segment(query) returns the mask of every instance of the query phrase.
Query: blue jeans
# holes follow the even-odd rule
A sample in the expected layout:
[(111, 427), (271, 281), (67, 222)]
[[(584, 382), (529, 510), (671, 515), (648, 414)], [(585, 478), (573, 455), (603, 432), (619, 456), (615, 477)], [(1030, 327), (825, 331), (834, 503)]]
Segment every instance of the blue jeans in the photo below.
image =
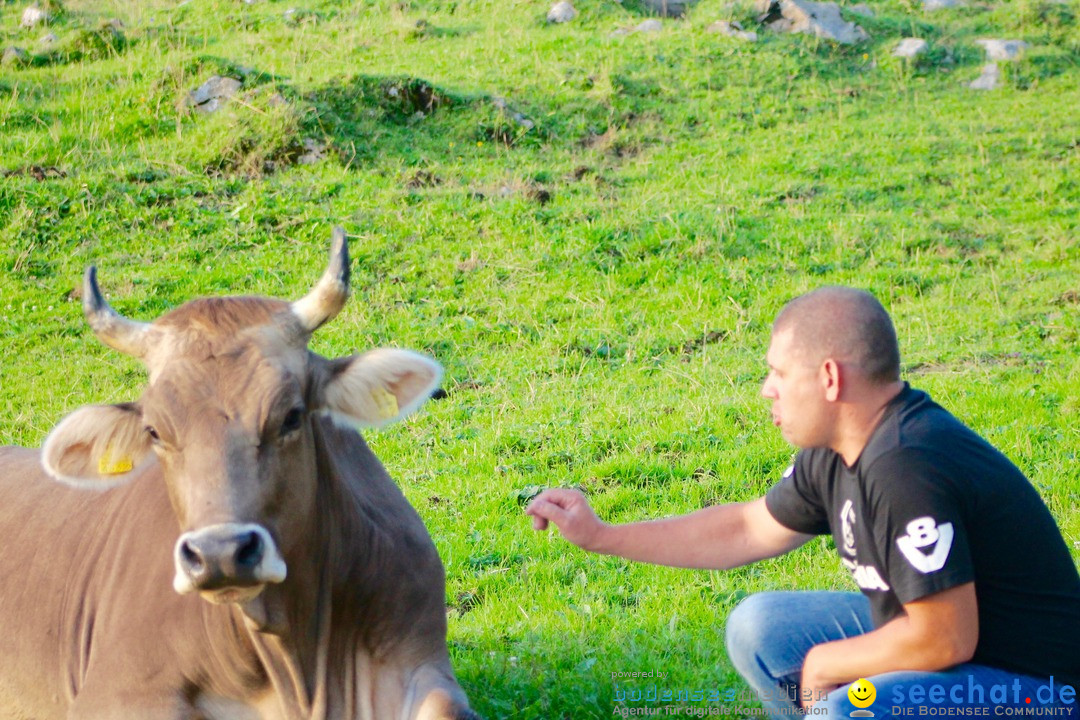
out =
[[(812, 646), (865, 633), (873, 629), (868, 600), (861, 593), (833, 592), (770, 592), (753, 595), (740, 603), (727, 619), (726, 640), (730, 661), (756, 693), (772, 718), (790, 720), (798, 711), (800, 673), (804, 658)], [(963, 664), (938, 672), (897, 671), (868, 677), (876, 691), (876, 699), (867, 709), (875, 720), (902, 718), (929, 720), (958, 717), (948, 708), (986, 708), (978, 713), (960, 716), (1007, 720), (1018, 717), (1007, 710), (1017, 708), (1072, 720), (1080, 719), (1080, 705), (1060, 697), (1061, 682), (1049, 689), (1050, 678), (1026, 676), (982, 665)], [(816, 702), (810, 713), (831, 718), (848, 718), (858, 709), (849, 701), (846, 684)], [(1055, 714), (1042, 708), (1064, 708)], [(871, 717), (863, 712), (853, 717)]]

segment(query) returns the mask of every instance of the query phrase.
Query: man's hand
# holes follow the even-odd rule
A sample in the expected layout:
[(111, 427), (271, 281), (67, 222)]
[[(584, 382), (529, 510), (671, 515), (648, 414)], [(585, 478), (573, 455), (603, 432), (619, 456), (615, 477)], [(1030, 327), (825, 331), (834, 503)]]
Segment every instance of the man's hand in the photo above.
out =
[(828, 682), (822, 679), (817, 672), (818, 665), (814, 652), (818, 648), (815, 645), (805, 657), (801, 674), (799, 703), (803, 709), (808, 709), (842, 684)]
[(547, 529), (549, 521), (554, 523), (568, 541), (586, 550), (597, 552), (596, 544), (602, 530), (608, 526), (598, 519), (581, 491), (565, 488), (552, 488), (544, 491), (534, 498), (524, 512), (533, 517), (533, 528), (539, 531)]

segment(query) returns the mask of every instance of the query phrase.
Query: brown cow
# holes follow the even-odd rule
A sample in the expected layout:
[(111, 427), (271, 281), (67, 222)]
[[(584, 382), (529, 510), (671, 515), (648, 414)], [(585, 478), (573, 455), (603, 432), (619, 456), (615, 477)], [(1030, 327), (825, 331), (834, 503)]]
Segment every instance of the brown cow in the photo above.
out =
[(0, 712), (4, 720), (282, 720), (286, 719), (475, 720), (450, 667), (446, 644), (444, 569), (424, 525), (352, 425), (381, 425), (402, 418), (423, 403), (441, 379), (441, 367), (429, 358), (402, 350), (381, 349), (331, 361), (306, 349), (312, 332), (342, 309), (348, 290), (349, 264), (344, 232), (336, 228), (329, 267), (314, 291), (296, 303), (247, 297), (194, 300), (147, 325), (122, 318), (103, 300), (91, 267), (84, 282), (84, 311), (98, 338), (145, 362), (150, 382), (137, 403), (83, 407), (61, 421), (40, 450), (0, 449)]

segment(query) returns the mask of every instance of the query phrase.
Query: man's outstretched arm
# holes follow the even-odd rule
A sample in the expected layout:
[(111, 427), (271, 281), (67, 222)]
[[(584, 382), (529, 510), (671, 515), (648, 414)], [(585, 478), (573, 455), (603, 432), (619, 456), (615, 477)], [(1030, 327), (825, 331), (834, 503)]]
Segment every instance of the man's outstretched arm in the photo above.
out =
[(531, 502), (525, 512), (533, 517), (534, 529), (545, 530), (552, 521), (569, 541), (589, 551), (618, 556), (637, 561), (686, 568), (728, 569), (787, 552), (803, 544), (812, 536), (795, 532), (778, 523), (766, 509), (764, 497), (748, 502), (713, 506), (685, 515), (620, 525), (610, 525), (599, 520), (580, 491), (562, 488), (545, 490)]

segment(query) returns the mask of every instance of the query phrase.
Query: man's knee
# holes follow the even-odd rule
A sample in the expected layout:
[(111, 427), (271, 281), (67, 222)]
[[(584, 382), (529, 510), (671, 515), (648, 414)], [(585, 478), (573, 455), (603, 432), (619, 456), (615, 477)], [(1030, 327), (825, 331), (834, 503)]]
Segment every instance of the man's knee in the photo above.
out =
[(745, 598), (732, 610), (727, 619), (725, 629), (725, 641), (729, 657), (737, 669), (743, 669), (743, 663), (759, 656), (763, 647), (769, 644), (771, 632), (776, 628), (775, 603), (777, 593), (758, 593)]

